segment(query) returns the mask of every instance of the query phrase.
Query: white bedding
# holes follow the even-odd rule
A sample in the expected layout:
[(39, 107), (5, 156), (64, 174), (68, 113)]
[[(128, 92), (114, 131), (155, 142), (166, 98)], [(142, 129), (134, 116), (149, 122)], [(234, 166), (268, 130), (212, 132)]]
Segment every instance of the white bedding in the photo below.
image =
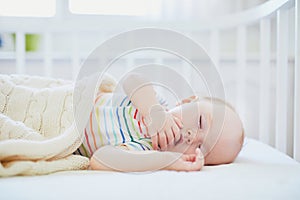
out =
[(0, 178), (0, 199), (65, 199), (86, 199), (90, 198), (103, 199), (178, 199), (281, 199), (300, 199), (300, 164), (289, 157), (262, 143), (252, 139), (247, 139), (241, 152), (235, 162), (227, 165), (211, 166), (205, 166), (203, 170), (198, 172), (182, 172), (164, 171), (141, 173), (125, 173), (109, 172), (87, 171), (79, 171), (61, 172), (43, 176), (25, 177)]

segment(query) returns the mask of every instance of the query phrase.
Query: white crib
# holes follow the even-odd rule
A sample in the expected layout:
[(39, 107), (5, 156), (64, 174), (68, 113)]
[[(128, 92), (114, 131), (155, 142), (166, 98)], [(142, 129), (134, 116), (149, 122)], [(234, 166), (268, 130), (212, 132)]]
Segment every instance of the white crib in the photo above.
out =
[[(196, 19), (192, 21), (146, 21), (129, 18), (113, 19), (104, 17), (78, 16), (70, 14), (64, 15), (60, 11), (54, 18), (26, 18), (0, 17), (0, 33), (15, 33), (15, 49), (8, 51), (0, 51), (0, 73), (22, 73), (71, 79), (75, 78), (82, 62), (95, 47), (114, 34), (140, 27), (151, 27), (166, 28), (178, 31), (191, 37), (200, 43), (206, 48), (218, 67), (224, 80), (228, 100), (236, 107), (244, 122), (247, 136), (255, 138), (276, 148), (300, 162), (300, 67), (299, 60), (300, 44), (299, 39), (300, 3), (296, 0), (273, 0), (246, 11), (207, 21), (200, 21)], [(25, 52), (25, 33), (36, 33), (41, 35), (41, 49), (36, 52)], [(169, 64), (170, 59), (166, 57), (150, 58), (137, 57), (129, 58), (123, 60), (124, 65), (131, 66), (138, 64), (143, 58), (163, 64)], [(56, 49), (55, 43), (59, 37), (64, 38), (59, 40), (66, 43), (61, 46), (70, 51), (61, 51)], [(227, 50), (221, 45), (227, 41), (234, 43), (233, 49)], [(68, 8), (66, 3), (58, 4), (58, 11)], [(260, 51), (252, 52), (252, 46)], [(96, 42), (89, 45), (85, 41), (91, 41)]]

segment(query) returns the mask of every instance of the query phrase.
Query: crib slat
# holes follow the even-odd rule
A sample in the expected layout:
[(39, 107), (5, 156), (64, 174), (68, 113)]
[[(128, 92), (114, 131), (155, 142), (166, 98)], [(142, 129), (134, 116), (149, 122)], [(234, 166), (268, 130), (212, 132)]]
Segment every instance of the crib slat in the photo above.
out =
[(293, 153), (294, 159), (295, 159), (300, 162), (300, 64), (299, 59), (300, 55), (300, 40), (299, 36), (300, 32), (300, 25), (299, 27), (300, 19), (300, 3), (299, 1), (295, 1), (295, 70), (294, 91), (294, 140), (294, 149)]
[(266, 18), (267, 19), (262, 19), (260, 23), (260, 70), (259, 101), (259, 140), (267, 144), (270, 144), (270, 130), (269, 126), (270, 110), (269, 104), (270, 98), (270, 71), (270, 34), (271, 28), (270, 23), (270, 19)]
[(131, 55), (129, 58), (126, 58), (126, 71), (133, 70), (135, 67), (135, 62), (134, 57), (133, 59)]
[(24, 74), (25, 72), (25, 36), (24, 32), (17, 32), (16, 35), (16, 72), (20, 74)]
[(211, 55), (214, 62), (217, 68), (219, 68), (220, 60), (220, 55), (219, 38), (219, 31), (217, 30), (213, 30), (210, 35), (210, 55)]
[(277, 50), (276, 83), (276, 126), (275, 147), (286, 154), (287, 151), (287, 94), (288, 86), (287, 82), (288, 70), (287, 48), (288, 42), (288, 9), (277, 10)]
[(80, 69), (80, 63), (79, 46), (79, 40), (78, 33), (73, 33), (72, 36), (72, 50), (71, 54), (72, 70), (72, 76), (73, 80), (75, 80)]
[(192, 66), (190, 66), (190, 64), (183, 60), (180, 60), (180, 65), (179, 65), (182, 70), (183, 74), (182, 74), (186, 81), (190, 84), (192, 84), (192, 69), (191, 71)]
[(53, 74), (53, 69), (52, 71), (53, 63), (52, 46), (52, 42), (53, 42), (52, 38), (52, 34), (50, 32), (46, 32), (43, 34), (44, 44), (44, 72), (45, 76), (51, 77)]
[(242, 119), (243, 119), (245, 114), (244, 112), (245, 108), (244, 109), (245, 104), (244, 102), (246, 98), (245, 99), (246, 81), (246, 36), (246, 27), (244, 26), (239, 26), (237, 30), (237, 47), (236, 51), (237, 61), (237, 75), (236, 73), (237, 79), (237, 102), (236, 100), (237, 105), (237, 109)]

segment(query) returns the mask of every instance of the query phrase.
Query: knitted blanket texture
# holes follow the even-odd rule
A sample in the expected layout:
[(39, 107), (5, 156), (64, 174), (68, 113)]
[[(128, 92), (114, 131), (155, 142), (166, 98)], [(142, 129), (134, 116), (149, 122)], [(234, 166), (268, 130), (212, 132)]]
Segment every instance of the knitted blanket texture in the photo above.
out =
[[(76, 170), (87, 169), (89, 165), (89, 159), (85, 157), (71, 154), (81, 145), (82, 134), (78, 133), (74, 119), (72, 104), (73, 99), (74, 83), (70, 81), (57, 79), (34, 76), (22, 75), (0, 75), (0, 176), (29, 175), (33, 175), (48, 174), (54, 172), (66, 170)], [(99, 92), (112, 92), (115, 86), (115, 82), (111, 77), (106, 76), (101, 83), (99, 87)]]

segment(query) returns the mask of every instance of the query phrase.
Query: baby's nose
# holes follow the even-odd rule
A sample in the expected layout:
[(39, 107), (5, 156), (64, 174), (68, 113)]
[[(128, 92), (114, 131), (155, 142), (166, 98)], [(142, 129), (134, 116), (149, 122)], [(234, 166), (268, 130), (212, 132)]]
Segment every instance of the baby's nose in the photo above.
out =
[(189, 143), (190, 143), (194, 140), (196, 135), (195, 134), (192, 130), (187, 130), (184, 139), (185, 137), (185, 140)]

